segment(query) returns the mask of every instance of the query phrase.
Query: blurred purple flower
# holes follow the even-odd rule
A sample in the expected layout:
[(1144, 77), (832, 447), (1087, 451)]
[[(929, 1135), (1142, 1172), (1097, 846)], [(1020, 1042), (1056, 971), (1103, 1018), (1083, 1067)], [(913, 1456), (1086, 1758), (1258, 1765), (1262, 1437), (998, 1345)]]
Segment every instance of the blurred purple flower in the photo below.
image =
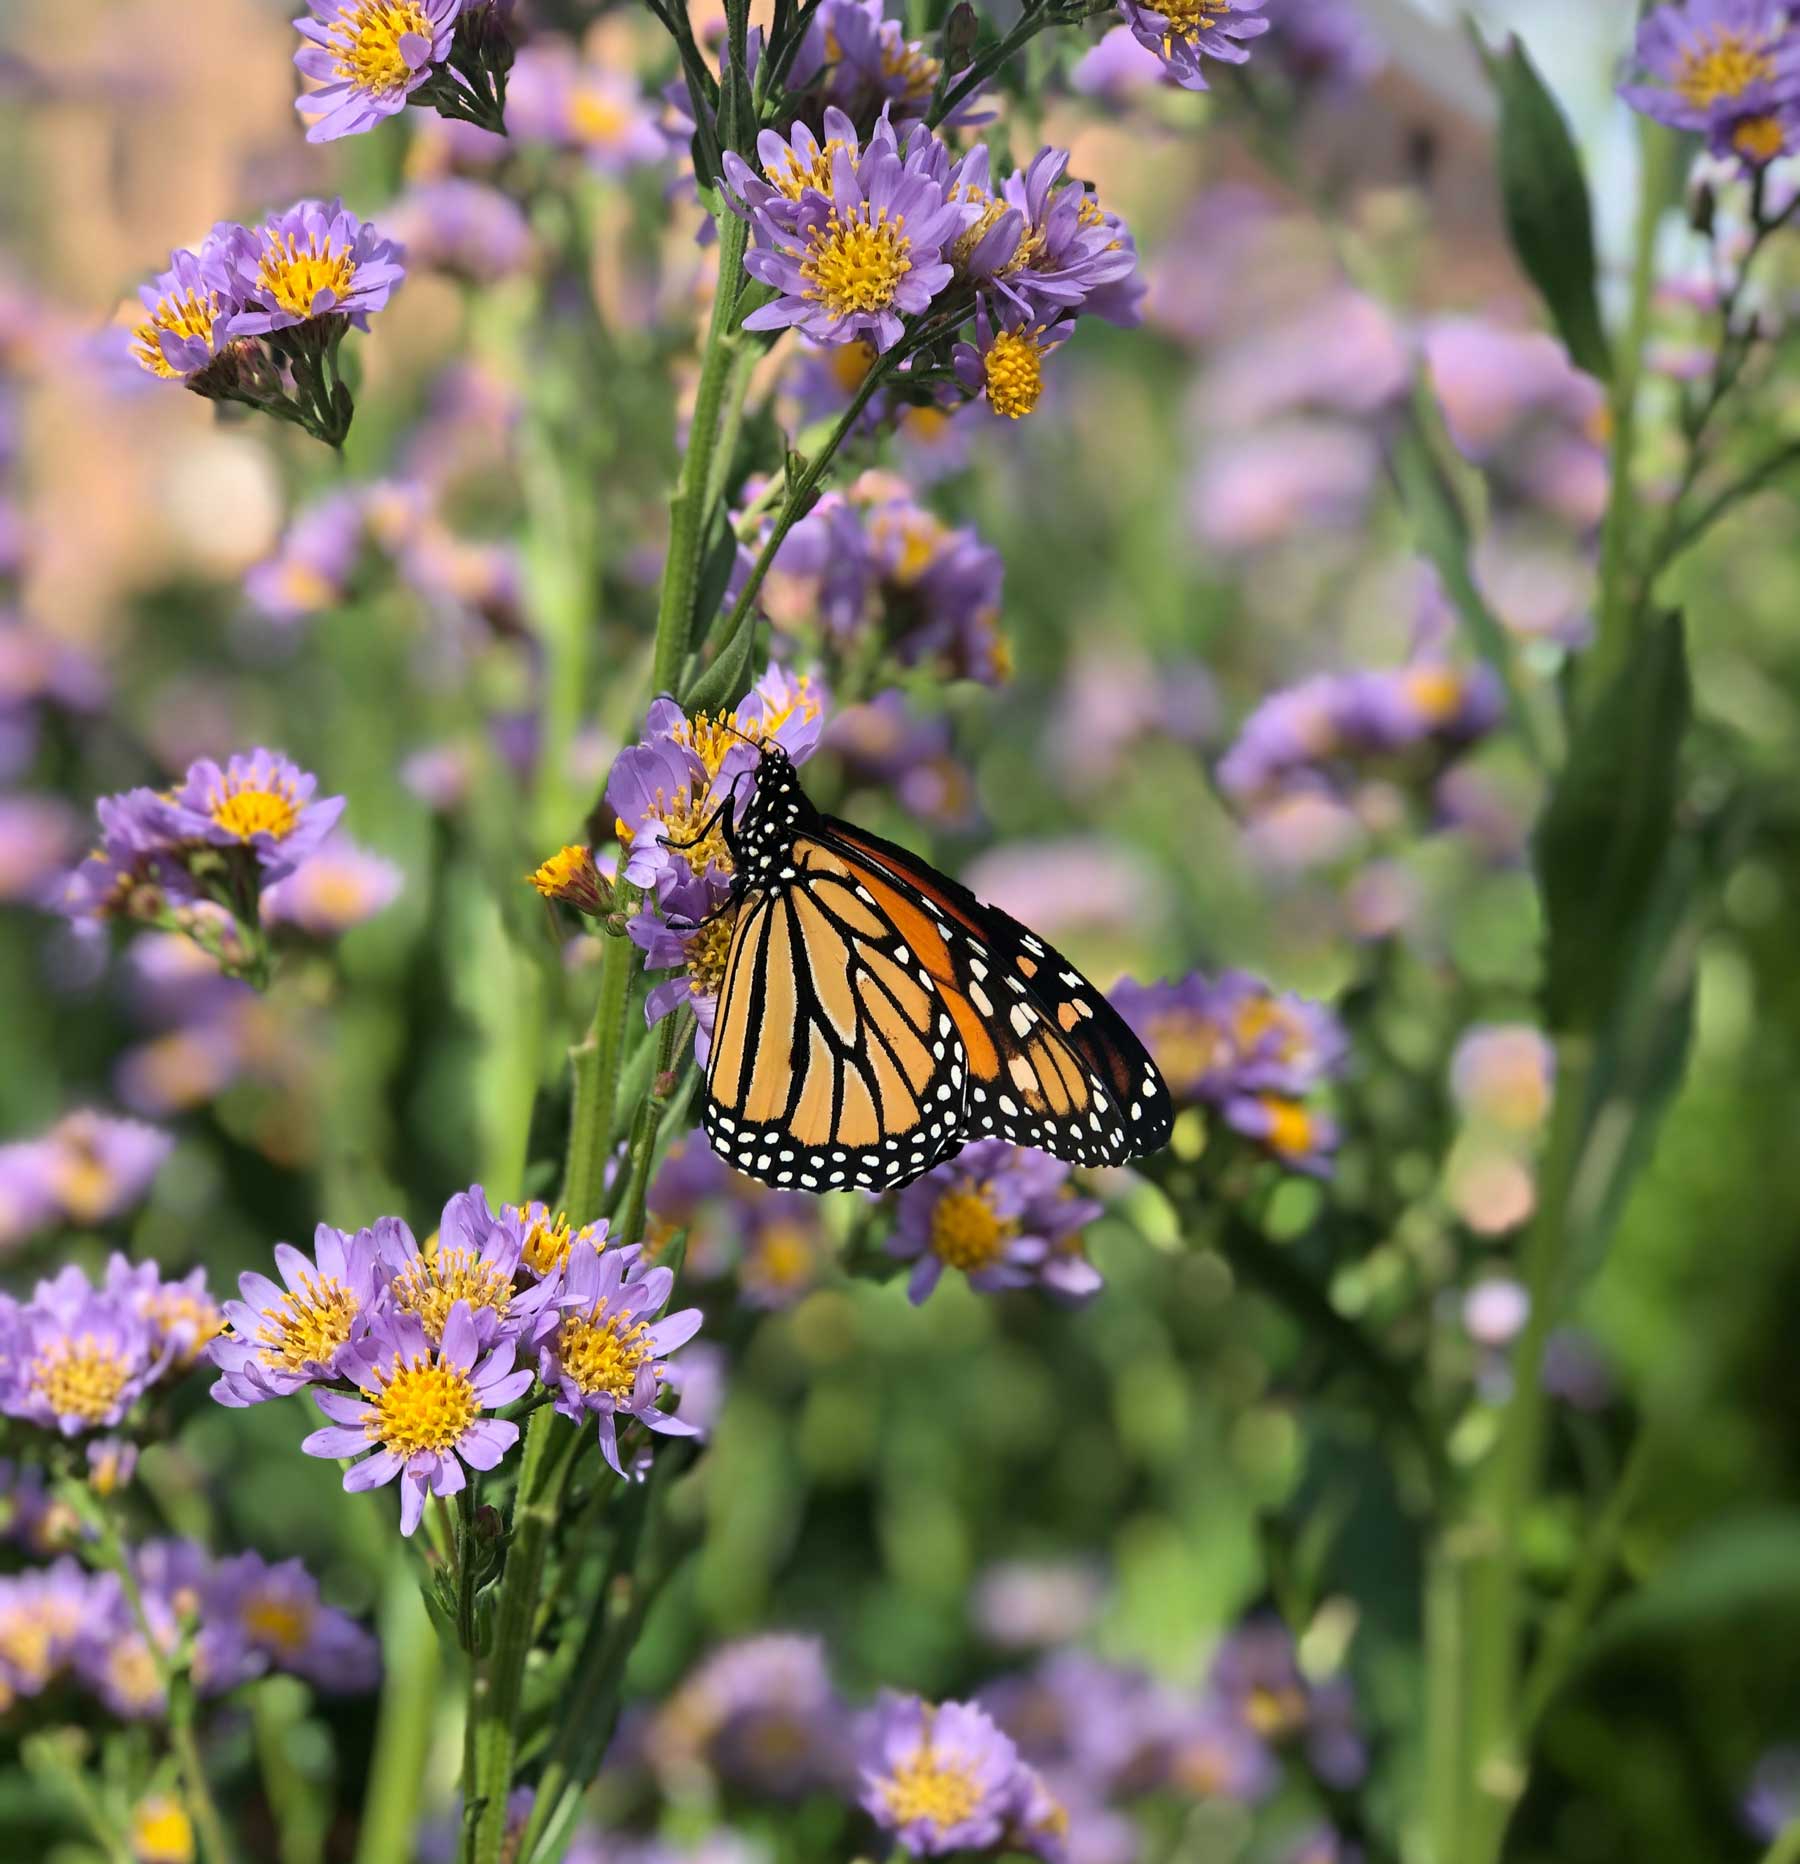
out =
[(168, 1366), (171, 1352), (129, 1302), (91, 1284), (79, 1268), (69, 1264), (55, 1277), (38, 1282), (29, 1301), (21, 1305), (7, 1297), (0, 1309), (0, 1412), (68, 1437), (117, 1426)]
[(485, 183), (461, 177), (449, 177), (412, 186), (390, 204), (384, 217), (393, 236), (403, 245), (410, 265), (444, 272), (472, 284), (491, 284), (524, 269), (532, 259), (533, 239), (524, 211), (510, 195)]
[(507, 120), (509, 133), (521, 142), (542, 142), (583, 153), (598, 172), (614, 175), (668, 158), (673, 145), (657, 125), (656, 116), (633, 73), (584, 60), (567, 41), (540, 38), (518, 52), (508, 81)]
[(397, 898), (405, 881), (401, 870), (390, 862), (362, 848), (340, 833), (329, 838), (289, 873), (266, 888), (259, 901), (262, 920), (268, 926), (292, 926), (319, 938), (334, 938), (378, 915)]
[(968, 1703), (948, 1702), (935, 1707), (917, 1698), (887, 1694), (871, 1713), (863, 1736), (862, 1803), (880, 1827), (913, 1856), (939, 1856), (962, 1850), (982, 1850), (998, 1844), (1018, 1804), (1021, 1772), (1017, 1749), (982, 1710)]
[(1540, 1129), (1549, 1111), (1555, 1072), (1555, 1049), (1539, 1030), (1528, 1024), (1472, 1025), (1459, 1040), (1451, 1060), (1450, 1078), (1452, 1093), (1465, 1117), (1507, 1132), (1527, 1134)]
[(294, 622), (327, 609), (343, 601), (363, 548), (365, 532), (362, 502), (355, 491), (331, 492), (297, 512), (284, 533), (274, 554), (245, 572), (244, 585), (247, 598), (260, 613), (276, 623)]
[(1177, 1721), (1172, 1737), (1169, 1765), (1171, 1783), (1179, 1790), (1202, 1800), (1223, 1799), (1246, 1805), (1258, 1805), (1274, 1791), (1280, 1780), (1279, 1763), (1260, 1734), (1247, 1723), (1237, 1705), (1213, 1694), (1195, 1702)]
[(1061, 1644), (1082, 1635), (1091, 1625), (1103, 1601), (1105, 1586), (1100, 1570), (1085, 1562), (1008, 1560), (989, 1566), (978, 1575), (970, 1600), (970, 1617), (986, 1641), (1019, 1650)]
[(1267, 48), (1271, 57), (1301, 88), (1337, 92), (1357, 89), (1369, 82), (1387, 63), (1384, 43), (1365, 18), (1357, 0), (1264, 0), (1273, 34)]
[(1071, 87), (1081, 94), (1096, 97), (1114, 105), (1126, 102), (1150, 87), (1170, 79), (1168, 69), (1158, 51), (1145, 45), (1128, 25), (1113, 26), (1077, 63), (1070, 76)]
[(1349, 530), (1361, 524), (1381, 471), (1380, 453), (1373, 436), (1340, 421), (1291, 419), (1264, 428), (1215, 440), (1203, 453), (1194, 476), (1190, 505), (1196, 532), (1205, 543), (1226, 553), (1263, 549), (1306, 530)]
[(976, 1291), (993, 1292), (1037, 1284), (1064, 1297), (1083, 1299), (1098, 1292), (1103, 1282), (1082, 1251), (1081, 1229), (1102, 1213), (1099, 1203), (1074, 1195), (1068, 1166), (1044, 1153), (984, 1139), (930, 1172), (898, 1194), (896, 1225), (887, 1245), (889, 1254), (914, 1263), (907, 1290), (915, 1306), (927, 1299), (948, 1267), (962, 1272)]
[(376, 1686), (381, 1670), (379, 1646), (374, 1637), (347, 1614), (323, 1603), (318, 1582), (298, 1558), (272, 1564), (253, 1550), (218, 1562), (203, 1583), (203, 1616), (233, 1620), (250, 1646), (279, 1670), (298, 1676), (329, 1693), (360, 1693)]

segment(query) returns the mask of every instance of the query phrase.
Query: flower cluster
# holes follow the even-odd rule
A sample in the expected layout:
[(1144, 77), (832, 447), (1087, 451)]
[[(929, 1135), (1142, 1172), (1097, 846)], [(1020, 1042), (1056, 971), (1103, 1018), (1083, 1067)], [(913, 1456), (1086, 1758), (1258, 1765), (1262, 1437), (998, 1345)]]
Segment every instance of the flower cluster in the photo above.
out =
[(623, 1474), (619, 1432), (632, 1422), (666, 1434), (695, 1434), (695, 1426), (661, 1409), (664, 1356), (690, 1339), (701, 1321), (695, 1308), (658, 1318), (673, 1289), (672, 1271), (643, 1265), (639, 1248), (610, 1246), (604, 1221), (575, 1231), (540, 1204), (492, 1209), (479, 1186), (450, 1198), (433, 1241), (422, 1250), (404, 1221), (390, 1217), (353, 1234), (318, 1225), (311, 1256), (282, 1243), (274, 1251), (280, 1283), (253, 1271), (240, 1278), (241, 1299), (225, 1303), (226, 1332), (210, 1347), (218, 1402), (238, 1408), (308, 1389), (330, 1422), (301, 1445), (311, 1455), (356, 1460), (343, 1478), (350, 1492), (400, 1481), (402, 1532), (414, 1532), (428, 1495), (450, 1496), (466, 1486), (468, 1470), (492, 1470), (518, 1439), (519, 1424), (499, 1414), (539, 1385), (543, 1396), (576, 1421), (594, 1419), (606, 1461)]
[(1704, 135), (1713, 154), (1731, 157), (1748, 169), (1758, 170), (1794, 149), (1800, 124), (1800, 39), (1785, 0), (1687, 0), (1686, 5), (1659, 5), (1644, 18), (1638, 29), (1634, 62), (1647, 81), (1622, 84), (1619, 94), (1634, 108), (1671, 127)]
[[(815, 653), (833, 668), (874, 643), (903, 667), (924, 668), (944, 679), (967, 678), (998, 686), (1011, 675), (1011, 655), (999, 627), (1004, 579), (1004, 560), (969, 527), (953, 528), (916, 500), (905, 483), (886, 472), (863, 473), (846, 491), (829, 493), (782, 539), (761, 592), (761, 602), (788, 651)], [(741, 557), (739, 575), (748, 573), (751, 552)]]
[[(969, 398), (985, 398), (994, 413), (1013, 420), (1032, 411), (1042, 394), (1044, 358), (1086, 313), (1123, 324), (1137, 319), (1136, 250), (1128, 229), (1082, 185), (1066, 182), (1068, 151), (1047, 148), (996, 187), (986, 144), (955, 158), (927, 129), (915, 128), (902, 141), (891, 117), (883, 115), (865, 135), (844, 111), (831, 105), (823, 111), (821, 136), (803, 119), (786, 135), (766, 129), (757, 141), (758, 169), (731, 153), (724, 158), (729, 200), (750, 220), (752, 239), (745, 270), (776, 295), (744, 319), (749, 329), (795, 328), (818, 345), (858, 347), (868, 359), (840, 376), (846, 398), (879, 368), (896, 396), (932, 351)], [(897, 353), (903, 373), (888, 372), (889, 353)]]
[(507, 74), (514, 57), (507, 29), (508, 0), (307, 0), (309, 14), (293, 22), (304, 43), (294, 54), (295, 67), (318, 87), (296, 99), (296, 108), (311, 118), (306, 139), (321, 142), (368, 131), (411, 104), (432, 107), (445, 117), (497, 132), (503, 128)]
[(165, 1280), (155, 1262), (133, 1264), (115, 1252), (98, 1287), (74, 1264), (37, 1283), (26, 1302), (0, 1295), (0, 1412), (66, 1438), (119, 1429), (143, 1398), (186, 1372), (220, 1329), (222, 1312), (207, 1291), (204, 1271), (197, 1268), (182, 1280)]
[(338, 369), (338, 349), (348, 329), (367, 330), (370, 316), (384, 307), (404, 276), (400, 249), (336, 201), (306, 200), (254, 227), (220, 222), (197, 249), (173, 252), (168, 270), (139, 290), (145, 316), (132, 329), (131, 353), (143, 369), (213, 400), (236, 401), (296, 424), (330, 445), (341, 446), (354, 413), (353, 398)]
[[(231, 973), (261, 977), (266, 967), (259, 937), (260, 919), (277, 883), (293, 882), (320, 853), (346, 806), (343, 797), (319, 797), (317, 779), (281, 754), (260, 748), (220, 763), (208, 758), (192, 763), (177, 787), (165, 793), (142, 787), (98, 800), (99, 843), (67, 879), (62, 905), (69, 918), (88, 925), (120, 919), (182, 931)], [(269, 906), (270, 917), (305, 922), (306, 882)]]
[(915, 1305), (929, 1297), (947, 1268), (962, 1272), (976, 1291), (993, 1292), (1035, 1285), (1066, 1299), (1082, 1300), (1098, 1292), (1103, 1281), (1084, 1253), (1082, 1229), (1102, 1213), (1100, 1203), (1076, 1193), (1068, 1165), (1039, 1151), (1016, 1147), (1002, 1140), (982, 1140), (970, 1146), (899, 1193), (895, 1229), (886, 1246), (891, 1255), (914, 1264), (907, 1289)]
[(253, 1551), (216, 1561), (192, 1541), (153, 1541), (134, 1549), (131, 1558), (145, 1622), (140, 1622), (116, 1573), (86, 1571), (69, 1557), (0, 1578), (0, 1710), (41, 1693), (65, 1676), (122, 1719), (158, 1718), (166, 1711), (166, 1668), (184, 1641), (190, 1646), (189, 1672), (199, 1695), (213, 1698), (270, 1671), (292, 1674), (334, 1695), (372, 1690), (380, 1674), (376, 1640), (345, 1613), (323, 1602), (317, 1581), (298, 1559), (271, 1564)]
[(630, 935), (645, 951), (647, 969), (678, 971), (651, 991), (645, 1009), (652, 1022), (686, 1003), (698, 1017), (697, 1053), (705, 1059), (733, 920), (727, 909), (734, 866), (722, 827), (727, 807), (739, 818), (752, 798), (760, 745), (777, 744), (798, 764), (818, 748), (828, 696), (816, 682), (774, 663), (730, 716), (686, 715), (672, 699), (658, 699), (647, 712), (645, 737), (622, 752), (612, 767), (604, 796), (625, 853), (623, 877), (653, 897), (629, 922)]
[(173, 1146), (172, 1136), (155, 1127), (85, 1109), (69, 1114), (38, 1137), (0, 1146), (0, 1244), (12, 1243), (55, 1223), (91, 1228), (112, 1222), (142, 1199)]
[(1213, 979), (1197, 971), (1180, 980), (1146, 985), (1125, 979), (1110, 998), (1148, 1047), (1177, 1102), (1216, 1109), (1231, 1129), (1249, 1138), (1290, 1169), (1323, 1175), (1338, 1137), (1331, 1118), (1307, 1103), (1343, 1064), (1348, 1042), (1338, 1021), (1325, 1007), (1280, 990), (1247, 973), (1226, 970)]

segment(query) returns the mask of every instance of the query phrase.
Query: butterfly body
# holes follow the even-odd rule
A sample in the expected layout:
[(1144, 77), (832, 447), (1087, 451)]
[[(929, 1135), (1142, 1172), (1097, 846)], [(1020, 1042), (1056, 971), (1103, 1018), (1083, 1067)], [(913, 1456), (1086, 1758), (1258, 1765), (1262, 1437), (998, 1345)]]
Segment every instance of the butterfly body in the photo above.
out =
[(728, 803), (720, 823), (734, 862), (732, 900), (738, 910), (715, 1019), (703, 1123), (713, 1148), (738, 1169), (781, 1188), (883, 1190), (908, 1182), (977, 1138), (1004, 1138), (1082, 1165), (1116, 1165), (1161, 1147), (1173, 1115), (1166, 1088), (1141, 1044), (1095, 988), (1046, 943), (907, 851), (819, 812), (800, 788), (792, 763), (778, 747), (763, 746), (754, 799), (737, 822)]

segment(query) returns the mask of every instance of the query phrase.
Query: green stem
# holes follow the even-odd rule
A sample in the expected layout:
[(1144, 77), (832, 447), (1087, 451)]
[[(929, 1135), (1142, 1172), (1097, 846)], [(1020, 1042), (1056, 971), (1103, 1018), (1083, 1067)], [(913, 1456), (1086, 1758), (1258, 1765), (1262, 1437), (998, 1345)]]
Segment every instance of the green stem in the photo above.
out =
[(1587, 1135), (1592, 1046), (1586, 1037), (1570, 1037), (1558, 1045), (1555, 1108), (1540, 1184), (1540, 1204), (1523, 1252), (1522, 1274), (1531, 1307), (1513, 1356), (1511, 1389), (1494, 1451), (1478, 1478), (1469, 1528), (1472, 1541), (1464, 1629), (1468, 1651), (1469, 1767), (1465, 1857), (1473, 1864), (1498, 1859), (1507, 1821), (1522, 1784), (1516, 1715), (1523, 1598), (1519, 1580), (1522, 1532), (1540, 1467), (1543, 1430), (1542, 1364), (1569, 1250), (1569, 1207)]
[(1464, 1564), (1448, 1532), (1427, 1549), (1424, 1592), (1426, 1824), (1430, 1864), (1452, 1864), (1459, 1854), (1465, 1823), (1465, 1801), (1469, 1773), (1466, 1688), (1466, 1618), (1464, 1600)]
[(1789, 441), (1716, 494), (1691, 517), (1681, 522), (1679, 504), (1671, 509), (1670, 522), (1644, 578), (1647, 588), (1658, 574), (1697, 542), (1723, 515), (1742, 500), (1765, 488), (1789, 468), (1800, 463), (1800, 440)]
[(688, 441), (671, 501), (669, 546), (657, 621), (653, 679), (656, 692), (674, 692), (691, 641), (703, 543), (711, 510), (712, 460), (717, 446), (728, 383), (732, 380), (740, 340), (733, 335), (744, 276), (743, 262), (748, 236), (748, 222), (727, 206), (719, 213), (719, 273)]
[(1639, 135), (1643, 169), (1635, 230), (1629, 306), (1621, 341), (1615, 347), (1611, 398), (1610, 494), (1602, 532), (1599, 617), (1595, 641), (1580, 670), (1581, 689), (1590, 698), (1608, 689), (1612, 675), (1628, 656), (1634, 607), (1627, 570), (1636, 515), (1636, 497), (1632, 474), (1638, 393), (1644, 344), (1648, 333), (1656, 265), (1656, 236), (1667, 193), (1666, 179), (1676, 151), (1676, 138), (1663, 127), (1644, 121)]
[(279, 1864), (322, 1864), (329, 1813), (294, 1759), (293, 1739), (305, 1713), (303, 1691), (291, 1678), (267, 1678), (252, 1691), (250, 1702), (254, 1745), (264, 1789), (277, 1828)]
[(616, 1230), (616, 1241), (623, 1246), (641, 1241), (645, 1223), (645, 1208), (651, 1164), (663, 1108), (671, 1097), (674, 1085), (672, 1078), (678, 1035), (685, 1035), (688, 1019), (685, 1013), (667, 1015), (658, 1027), (651, 1087), (637, 1108), (628, 1150), (626, 1198)]
[(578, 1432), (547, 1405), (535, 1411), (527, 1425), (506, 1562), (499, 1588), (492, 1653), (472, 1674), (470, 1712), (475, 1724), (473, 1755), (476, 1780), (465, 1783), (464, 1864), (499, 1864), (505, 1840), (506, 1802), (511, 1789), (524, 1675), (532, 1643), (539, 1596), (560, 1487)]
[(1784, 1826), (1763, 1856), (1762, 1864), (1800, 1864), (1800, 1818), (1795, 1818)]
[(57, 1790), (87, 1825), (90, 1835), (109, 1864), (134, 1864), (133, 1850), (126, 1836), (118, 1830), (114, 1817), (80, 1763), (79, 1755), (86, 1741), (75, 1729), (52, 1729), (26, 1739), (19, 1750), (25, 1769)]
[(421, 1793), (438, 1693), (441, 1648), (422, 1601), (413, 1568), (405, 1554), (393, 1553), (384, 1579), (380, 1622), (381, 1642), (386, 1661), (367, 1788), (359, 1821), (355, 1864), (392, 1864), (392, 1860), (410, 1855), (416, 1834)]
[[(573, 1099), (561, 1205), (577, 1227), (592, 1220), (601, 1209), (605, 1166), (611, 1139), (626, 1032), (627, 1010), (637, 950), (623, 930), (613, 931), (609, 925), (603, 936), (599, 993), (592, 1028), (587, 1038), (571, 1051)], [(613, 919), (627, 920), (638, 899), (637, 889), (622, 880), (615, 891)]]

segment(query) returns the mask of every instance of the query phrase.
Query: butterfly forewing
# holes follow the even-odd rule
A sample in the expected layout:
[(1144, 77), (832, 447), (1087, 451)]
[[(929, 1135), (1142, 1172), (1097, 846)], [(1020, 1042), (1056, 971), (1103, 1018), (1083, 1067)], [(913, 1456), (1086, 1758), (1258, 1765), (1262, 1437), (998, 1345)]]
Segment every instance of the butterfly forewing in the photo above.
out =
[(712, 1146), (742, 1171), (773, 1185), (815, 1191), (855, 1186), (876, 1191), (904, 1184), (961, 1147), (968, 1079), (963, 1038), (912, 938), (837, 854), (808, 836), (794, 838), (769, 884), (746, 891), (740, 904), (715, 1019), (704, 1122)]
[(822, 837), (880, 907), (894, 914), (930, 972), (967, 1054), (968, 1087), (962, 1138), (1000, 1137), (1084, 1166), (1116, 1165), (1162, 1148), (1169, 1136), (1174, 1113), (1165, 1085), (1141, 1041), (1095, 987), (1059, 952), (1007, 915), (905, 851), (850, 825), (830, 819)]

